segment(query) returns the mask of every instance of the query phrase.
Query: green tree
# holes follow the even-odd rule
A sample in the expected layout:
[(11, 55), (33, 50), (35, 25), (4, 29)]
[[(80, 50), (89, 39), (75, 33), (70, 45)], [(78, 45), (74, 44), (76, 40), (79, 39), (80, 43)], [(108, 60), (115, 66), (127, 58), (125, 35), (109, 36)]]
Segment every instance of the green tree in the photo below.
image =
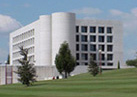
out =
[(58, 71), (61, 75), (65, 76), (66, 79), (74, 69), (76, 65), (76, 61), (74, 57), (73, 57), (69, 48), (69, 46), (67, 42), (66, 41), (62, 44), (61, 45), (61, 46), (57, 55), (56, 56), (55, 61), (56, 67)]
[(120, 69), (120, 62), (118, 60), (118, 69)]
[(134, 60), (127, 60), (126, 63), (128, 66), (132, 66), (137, 67), (137, 59), (132, 59)]
[(99, 72), (99, 67), (94, 61), (91, 55), (90, 60), (88, 67), (88, 70), (91, 75), (96, 76)]
[(27, 86), (33, 85), (31, 84), (33, 83), (37, 80), (35, 79), (36, 77), (36, 72), (34, 66), (35, 65), (30, 63), (30, 58), (28, 58), (28, 49), (24, 49), (22, 45), (20, 48), (20, 54), (21, 56), (22, 54), (23, 58), (17, 61), (22, 65), (17, 67), (18, 69), (16, 73), (18, 74), (19, 78), (18, 80), (23, 84)]

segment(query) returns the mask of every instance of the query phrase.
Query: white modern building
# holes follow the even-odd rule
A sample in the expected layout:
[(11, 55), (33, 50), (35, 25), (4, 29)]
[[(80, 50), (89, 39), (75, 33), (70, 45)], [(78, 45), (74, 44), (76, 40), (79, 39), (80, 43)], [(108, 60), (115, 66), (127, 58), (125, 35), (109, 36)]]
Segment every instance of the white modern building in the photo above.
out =
[(91, 54), (93, 58), (98, 64), (101, 63), (102, 67), (107, 69), (108, 68), (117, 68), (117, 66), (118, 60), (122, 66), (123, 64), (123, 27), (121, 22), (119, 21), (105, 20), (94, 20), (76, 19), (76, 17), (74, 13), (70, 13), (58, 12), (59, 13), (54, 13), (51, 15), (43, 15), (39, 17), (39, 19), (34, 22), (19, 29), (11, 33), (10, 34), (10, 56), (11, 60), (10, 61), (11, 65), (18, 65), (18, 59), (22, 58), (19, 53), (19, 48), (20, 46), (24, 46), (25, 48), (29, 48), (29, 55), (31, 58), (31, 62), (32, 62), (37, 66), (55, 66), (55, 57), (59, 50), (61, 44), (65, 41), (67, 41), (71, 50), (71, 53), (75, 56), (77, 61), (77, 65), (82, 66), (88, 65), (88, 64)]

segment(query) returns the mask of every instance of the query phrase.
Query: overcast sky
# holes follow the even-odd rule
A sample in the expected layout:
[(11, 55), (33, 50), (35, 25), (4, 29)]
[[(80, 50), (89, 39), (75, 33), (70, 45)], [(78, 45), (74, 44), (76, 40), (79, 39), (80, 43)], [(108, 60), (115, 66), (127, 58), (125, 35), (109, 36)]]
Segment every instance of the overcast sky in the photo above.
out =
[(5, 61), (7, 58), (9, 50), (9, 33), (17, 29), (34, 21), (38, 19), (40, 15), (49, 14), (53, 13), (54, 12), (72, 12), (76, 13), (77, 18), (85, 18), (90, 19), (88, 18), (95, 19), (104, 19), (115, 20), (119, 20), (123, 22), (124, 36), (123, 34), (124, 50), (124, 60), (131, 59), (135, 58), (135, 54), (137, 51), (137, 0), (0, 0), (0, 63)]

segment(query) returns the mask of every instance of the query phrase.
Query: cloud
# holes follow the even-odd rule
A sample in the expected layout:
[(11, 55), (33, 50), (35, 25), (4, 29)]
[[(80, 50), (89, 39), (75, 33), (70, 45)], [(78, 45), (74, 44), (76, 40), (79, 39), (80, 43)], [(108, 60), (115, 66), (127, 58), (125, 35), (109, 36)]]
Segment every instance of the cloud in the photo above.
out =
[(9, 16), (0, 14), (0, 34), (3, 35), (1, 34), (6, 34), (21, 27), (22, 26), (18, 21), (13, 18)]
[(76, 9), (75, 9), (70, 12), (73, 12), (77, 14), (86, 15), (84, 16), (92, 15), (96, 15), (102, 13), (102, 11), (101, 10), (97, 8), (85, 7), (86, 8)]

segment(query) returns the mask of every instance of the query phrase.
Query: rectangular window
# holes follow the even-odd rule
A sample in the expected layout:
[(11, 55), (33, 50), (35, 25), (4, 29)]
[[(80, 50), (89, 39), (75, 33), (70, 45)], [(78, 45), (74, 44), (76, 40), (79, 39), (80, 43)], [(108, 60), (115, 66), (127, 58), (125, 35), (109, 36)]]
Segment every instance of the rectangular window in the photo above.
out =
[(82, 53), (81, 57), (83, 61), (84, 60), (88, 60), (88, 54), (86, 53)]
[(76, 35), (76, 42), (79, 42), (79, 35)]
[(99, 27), (98, 31), (99, 29), (99, 33), (104, 33), (104, 27)]
[(113, 66), (113, 63), (107, 63), (107, 66)]
[(96, 33), (96, 27), (92, 26), (90, 28), (90, 33)]
[(90, 38), (90, 42), (96, 42), (96, 36), (95, 35), (91, 35)]
[(103, 60), (104, 62), (105, 58), (105, 54), (101, 54), (101, 60)]
[(80, 65), (79, 62), (76, 62), (76, 65)]
[(94, 61), (96, 61), (96, 54), (90, 54)]
[(103, 45), (99, 45), (99, 50), (104, 51), (105, 50), (105, 46)]
[(113, 54), (107, 54), (107, 59), (108, 61), (112, 61), (113, 59)]
[(79, 44), (76, 44), (76, 51), (79, 51)]
[(87, 33), (87, 26), (82, 26), (81, 28), (81, 32), (86, 33)]
[(76, 26), (76, 31), (78, 34), (79, 30), (79, 26)]
[(87, 35), (81, 35), (81, 41), (83, 42), (87, 42), (88, 40), (88, 39)]
[(104, 42), (105, 40), (105, 36), (99, 36), (98, 40), (99, 39), (98, 41), (100, 42)]
[(107, 33), (112, 33), (112, 27), (107, 27)]
[(112, 43), (113, 41), (113, 37), (111, 36), (107, 36), (107, 42)]
[(105, 63), (102, 63), (102, 66), (105, 66)]
[(108, 52), (112, 52), (113, 50), (113, 45), (107, 45), (107, 50)]
[(90, 47), (90, 51), (96, 51), (96, 45), (91, 44)]
[(77, 53), (76, 56), (76, 60), (79, 60), (79, 53)]
[(88, 51), (88, 45), (86, 44), (82, 44), (81, 47), (81, 51)]

